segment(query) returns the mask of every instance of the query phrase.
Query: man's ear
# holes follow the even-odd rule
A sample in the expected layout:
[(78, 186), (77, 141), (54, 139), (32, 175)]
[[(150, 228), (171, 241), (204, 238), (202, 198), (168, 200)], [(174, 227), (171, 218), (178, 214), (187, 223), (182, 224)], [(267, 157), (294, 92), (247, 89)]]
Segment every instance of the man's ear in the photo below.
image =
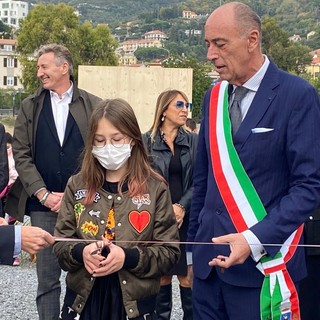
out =
[(259, 45), (260, 47), (260, 33), (259, 31), (254, 29), (254, 30), (251, 31), (248, 36), (248, 51), (251, 52), (255, 50)]

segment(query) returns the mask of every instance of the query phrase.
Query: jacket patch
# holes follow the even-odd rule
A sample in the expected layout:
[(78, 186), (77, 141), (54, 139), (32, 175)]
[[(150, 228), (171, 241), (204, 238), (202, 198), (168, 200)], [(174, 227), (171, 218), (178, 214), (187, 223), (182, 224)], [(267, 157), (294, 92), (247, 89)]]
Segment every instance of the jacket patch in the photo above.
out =
[(79, 189), (81, 190), (77, 190), (75, 194), (75, 200), (78, 201), (86, 197), (87, 191), (86, 189)]
[(77, 226), (82, 212), (85, 210), (85, 206), (80, 203), (76, 203), (74, 206), (74, 211), (77, 224)]
[(100, 218), (100, 213), (102, 212), (98, 211), (90, 210), (89, 213), (90, 216), (94, 216), (98, 218)]
[(147, 227), (150, 222), (151, 218), (150, 213), (147, 211), (143, 211), (139, 212), (134, 210), (129, 213), (129, 221), (130, 223), (135, 229), (137, 231), (140, 233)]
[(94, 224), (91, 220), (90, 222), (86, 221), (82, 224), (81, 229), (84, 233), (89, 234), (93, 236), (96, 236), (98, 232), (99, 228), (98, 225)]
[(137, 205), (137, 210), (139, 210), (143, 204), (149, 205), (151, 204), (150, 195), (148, 194), (143, 194), (145, 195), (137, 196), (132, 197), (132, 202)]

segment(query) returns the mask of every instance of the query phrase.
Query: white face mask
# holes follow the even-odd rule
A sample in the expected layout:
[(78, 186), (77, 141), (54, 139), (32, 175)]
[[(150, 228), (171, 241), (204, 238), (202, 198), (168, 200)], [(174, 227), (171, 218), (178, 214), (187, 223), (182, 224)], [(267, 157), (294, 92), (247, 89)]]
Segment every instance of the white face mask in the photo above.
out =
[(103, 147), (99, 147), (93, 146), (92, 152), (93, 156), (97, 159), (102, 166), (108, 170), (117, 170), (123, 166), (123, 165), (128, 159), (131, 155), (131, 145), (130, 143), (128, 144), (124, 144), (120, 147), (116, 147), (111, 144), (107, 144)]

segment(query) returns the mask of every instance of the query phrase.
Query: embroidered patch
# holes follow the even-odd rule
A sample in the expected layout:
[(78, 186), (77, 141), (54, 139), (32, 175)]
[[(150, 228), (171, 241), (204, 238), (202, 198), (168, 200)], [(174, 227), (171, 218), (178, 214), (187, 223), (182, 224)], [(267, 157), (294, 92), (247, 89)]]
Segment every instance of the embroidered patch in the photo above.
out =
[(75, 196), (75, 200), (78, 201), (86, 197), (87, 191), (87, 189), (79, 189), (81, 190), (77, 190), (74, 196)]
[(80, 203), (76, 203), (74, 206), (74, 211), (77, 224), (78, 224), (81, 214), (85, 209), (85, 206)]
[(145, 194), (141, 196), (136, 196), (132, 198), (132, 202), (137, 205), (137, 210), (139, 210), (143, 204), (150, 205), (151, 203), (150, 196), (149, 194)]
[(93, 201), (96, 203), (101, 199), (101, 197), (99, 193), (97, 192), (96, 191), (95, 197)]
[(97, 226), (99, 225), (95, 225), (91, 220), (90, 222), (86, 221), (82, 224), (81, 229), (84, 233), (89, 234), (95, 236), (97, 235), (99, 227)]
[(102, 212), (98, 211), (90, 210), (89, 213), (90, 216), (94, 216), (98, 218), (100, 217), (100, 213)]
[(134, 228), (140, 233), (147, 227), (150, 222), (151, 219), (150, 214), (148, 211), (143, 211), (139, 212), (134, 210), (129, 213), (129, 221)]

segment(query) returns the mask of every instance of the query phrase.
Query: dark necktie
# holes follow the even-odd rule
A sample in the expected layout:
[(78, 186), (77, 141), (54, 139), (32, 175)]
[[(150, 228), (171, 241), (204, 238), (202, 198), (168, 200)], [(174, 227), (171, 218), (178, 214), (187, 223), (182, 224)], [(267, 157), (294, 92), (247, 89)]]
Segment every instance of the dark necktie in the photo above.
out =
[(234, 136), (239, 128), (240, 125), (242, 121), (242, 117), (241, 112), (240, 103), (249, 90), (250, 89), (244, 88), (246, 87), (238, 86), (240, 87), (236, 87), (234, 98), (231, 105), (229, 109), (230, 118), (232, 127), (232, 135)]

